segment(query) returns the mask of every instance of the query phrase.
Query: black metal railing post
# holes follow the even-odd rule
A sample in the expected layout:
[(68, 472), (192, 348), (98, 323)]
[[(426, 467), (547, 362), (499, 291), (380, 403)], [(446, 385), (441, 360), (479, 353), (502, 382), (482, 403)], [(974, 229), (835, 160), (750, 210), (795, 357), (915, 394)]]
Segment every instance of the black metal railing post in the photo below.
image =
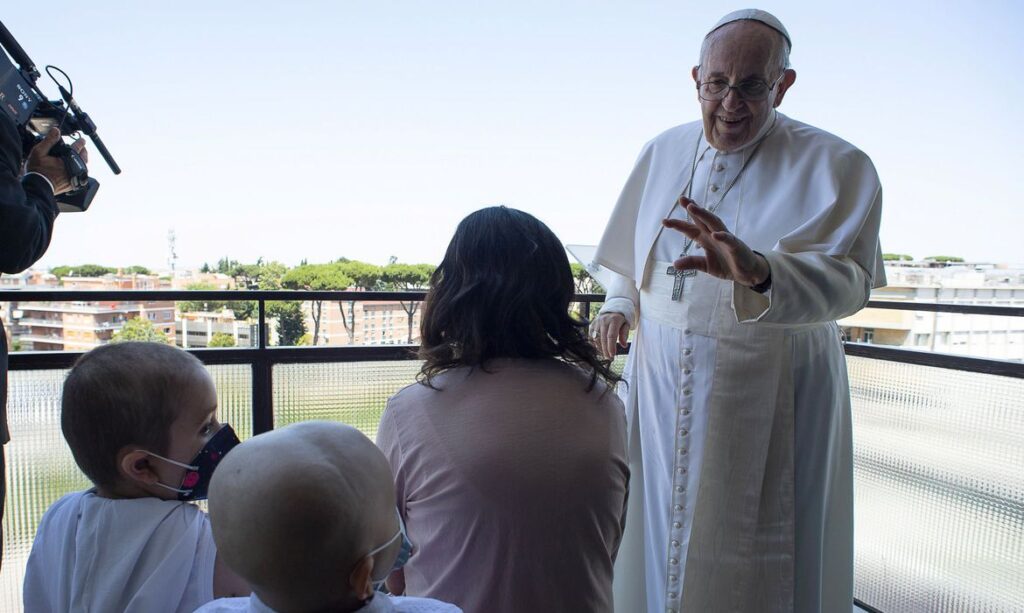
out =
[(256, 351), (256, 356), (252, 364), (252, 426), (254, 435), (270, 431), (274, 428), (273, 407), (273, 389), (272, 378), (273, 365), (268, 346), (268, 332), (266, 318), (265, 300), (261, 298), (258, 301), (258, 345)]

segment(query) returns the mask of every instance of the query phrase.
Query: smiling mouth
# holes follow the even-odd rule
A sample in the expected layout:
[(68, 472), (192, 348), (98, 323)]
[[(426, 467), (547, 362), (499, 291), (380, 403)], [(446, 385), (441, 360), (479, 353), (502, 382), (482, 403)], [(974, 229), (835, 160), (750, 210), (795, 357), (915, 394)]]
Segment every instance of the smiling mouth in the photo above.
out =
[(732, 118), (728, 118), (720, 116), (716, 116), (717, 120), (729, 126), (735, 126), (740, 124), (744, 122), (748, 117)]

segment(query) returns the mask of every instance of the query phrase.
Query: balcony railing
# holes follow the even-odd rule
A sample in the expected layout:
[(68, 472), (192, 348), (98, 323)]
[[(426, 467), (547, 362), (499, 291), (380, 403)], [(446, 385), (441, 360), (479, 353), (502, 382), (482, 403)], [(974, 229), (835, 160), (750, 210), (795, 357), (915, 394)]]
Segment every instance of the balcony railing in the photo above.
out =
[[(846, 343), (853, 409), (856, 512), (856, 597), (865, 608), (886, 611), (934, 611), (1015, 610), (1024, 600), (1024, 381), (1023, 363), (924, 352), (876, 345)], [(414, 380), (419, 364), (411, 345), (280, 347), (268, 345), (266, 304), (278, 300), (384, 302), (422, 300), (423, 292), (21, 291), (0, 293), (0, 301), (249, 300), (256, 303), (258, 342), (251, 348), (191, 349), (209, 368), (217, 384), (222, 421), (232, 422), (242, 439), (278, 426), (309, 419), (332, 419), (355, 425), (373, 438), (387, 397)], [(63, 377), (81, 352), (18, 352), (11, 355), (9, 415), (13, 441), (8, 446), (8, 506), (4, 521), (4, 572), (0, 580), (0, 610), (17, 610), (25, 561), (41, 514), (60, 495), (89, 486), (77, 469), (59, 431), (59, 397)], [(1017, 317), (1024, 317), (1024, 308), (872, 301), (873, 308)], [(577, 295), (579, 308), (586, 314), (603, 295)]]

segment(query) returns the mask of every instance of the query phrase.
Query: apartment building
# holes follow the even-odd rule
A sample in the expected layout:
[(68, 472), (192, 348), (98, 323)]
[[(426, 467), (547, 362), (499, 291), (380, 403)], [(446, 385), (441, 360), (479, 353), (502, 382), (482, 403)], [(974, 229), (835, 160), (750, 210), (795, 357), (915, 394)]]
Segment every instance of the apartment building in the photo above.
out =
[(215, 334), (226, 334), (233, 337), (235, 347), (255, 347), (258, 343), (258, 324), (250, 321), (237, 320), (229, 309), (217, 312), (183, 312), (179, 314), (175, 327), (175, 342), (177, 346), (187, 349), (209, 347)]
[[(323, 301), (321, 309), (318, 345), (396, 345), (409, 344), (409, 329), (410, 317), (409, 310), (413, 311), (412, 315), (411, 344), (419, 344), (419, 330), (422, 307), (421, 303), (415, 303), (392, 301), (368, 302), (356, 301)], [(315, 307), (312, 302), (306, 302), (303, 306), (306, 313), (306, 324), (311, 338), (314, 331), (314, 323), (312, 311)]]
[[(23, 350), (47, 351), (53, 350), (86, 351), (109, 341), (115, 332), (119, 331), (130, 318), (141, 317), (150, 320), (156, 329), (173, 339), (175, 324), (175, 307), (173, 301), (135, 301), (11, 302), (5, 321), (9, 322), (11, 338), (17, 340)], [(106, 275), (102, 277), (64, 277), (60, 290), (94, 290), (101, 291), (166, 289), (168, 284), (157, 275)], [(30, 285), (32, 272), (23, 287), (30, 289), (55, 288), (51, 285)], [(38, 278), (55, 283), (57, 278), (49, 275)]]
[[(839, 322), (847, 338), (853, 341), (996, 359), (1024, 360), (1024, 318), (961, 314), (902, 311), (869, 308)], [(1024, 307), (1024, 266), (981, 264), (962, 264), (943, 266), (928, 262), (911, 262), (886, 265), (888, 286), (873, 291), (872, 299), (890, 301)]]

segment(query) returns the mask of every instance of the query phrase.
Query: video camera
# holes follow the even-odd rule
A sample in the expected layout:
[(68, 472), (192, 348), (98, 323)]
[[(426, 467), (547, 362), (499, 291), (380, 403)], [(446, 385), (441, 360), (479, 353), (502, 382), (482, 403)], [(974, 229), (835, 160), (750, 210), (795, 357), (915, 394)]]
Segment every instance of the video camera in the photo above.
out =
[[(44, 96), (36, 84), (41, 75), (32, 61), (7, 28), (0, 21), (0, 46), (7, 54), (0, 53), (0, 107), (14, 120), (22, 137), (24, 155), (53, 127), (59, 128), (62, 134), (85, 133), (115, 175), (121, 173), (120, 169), (96, 132), (96, 126), (89, 116), (79, 106), (72, 96), (73, 86), (69, 83), (70, 91), (58, 82), (62, 100), (51, 101)], [(56, 197), (60, 210), (68, 212), (86, 211), (99, 188), (99, 182), (89, 176), (86, 164), (75, 150), (60, 140), (49, 153), (62, 160), (71, 180), (72, 190)], [(68, 76), (54, 66), (46, 66), (47, 73), (53, 78), (51, 69)]]

